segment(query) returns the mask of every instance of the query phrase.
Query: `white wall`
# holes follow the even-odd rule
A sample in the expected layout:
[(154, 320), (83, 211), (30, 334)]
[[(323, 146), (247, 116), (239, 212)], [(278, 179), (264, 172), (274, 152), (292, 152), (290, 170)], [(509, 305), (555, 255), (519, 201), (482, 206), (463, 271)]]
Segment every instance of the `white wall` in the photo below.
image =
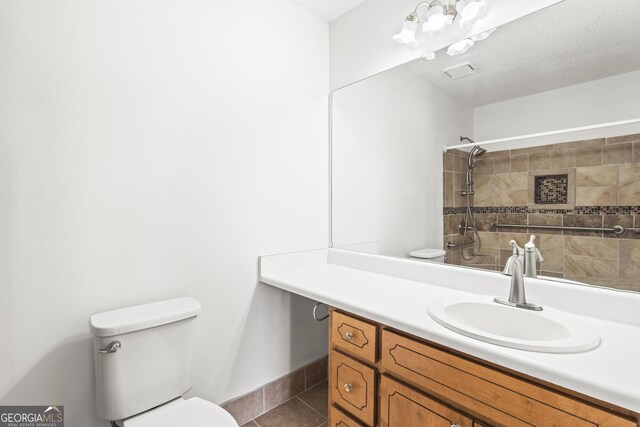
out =
[[(580, 84), (474, 108), (475, 139), (479, 141), (586, 126), (603, 123), (640, 118), (640, 70)], [(546, 144), (554, 142), (577, 140), (627, 134), (640, 131), (637, 126), (633, 127), (626, 126), (619, 128), (608, 128), (597, 131), (591, 131), (551, 138), (545, 138), (523, 141), (523, 146)]]
[(199, 324), (197, 383), (192, 393), (219, 403), (254, 388), (326, 354), (325, 327), (310, 319), (312, 303), (257, 283), (258, 255), (327, 247), (327, 95), (329, 88), (328, 25), (287, 0), (251, 0), (244, 2), (193, 0), (57, 0), (8, 0), (0, 3), (0, 302), (0, 404), (63, 404), (69, 426), (89, 427), (107, 425), (95, 417), (92, 355), (87, 322), (91, 313), (190, 294), (204, 305)]
[(457, 25), (449, 31), (429, 36), (422, 36), (420, 47), (414, 48), (398, 45), (392, 39), (393, 34), (398, 32), (407, 16), (419, 2), (418, 0), (367, 0), (361, 5), (330, 23), (331, 49), (331, 86), (333, 90), (415, 59), (428, 52), (433, 52), (469, 36), (506, 23), (563, 0), (490, 0), (491, 8), (486, 17), (478, 21), (469, 30), (461, 30)]
[(377, 246), (378, 253), (393, 256), (406, 256), (411, 251), (427, 247), (442, 248), (442, 146), (457, 143), (459, 135), (473, 135), (473, 116), (472, 109), (409, 71), (401, 67), (373, 77), (337, 91), (333, 93), (332, 238), (334, 247), (348, 247), (355, 250), (370, 251)]

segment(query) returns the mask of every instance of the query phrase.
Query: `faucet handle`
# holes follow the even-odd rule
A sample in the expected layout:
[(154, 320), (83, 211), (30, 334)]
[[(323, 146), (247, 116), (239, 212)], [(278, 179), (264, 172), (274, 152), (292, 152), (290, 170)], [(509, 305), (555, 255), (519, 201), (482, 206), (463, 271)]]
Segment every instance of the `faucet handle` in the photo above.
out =
[(503, 274), (509, 276), (513, 276), (514, 272), (514, 265), (518, 263), (521, 270), (522, 266), (519, 259), (519, 254), (515, 253), (510, 257), (509, 257), (505, 264), (503, 271)]
[(544, 258), (543, 258), (539, 249), (536, 249), (536, 253), (537, 261), (541, 262), (544, 261)]
[(516, 241), (514, 240), (510, 240), (509, 244), (513, 247), (513, 255), (517, 255), (518, 256), (524, 253), (524, 249), (518, 245)]

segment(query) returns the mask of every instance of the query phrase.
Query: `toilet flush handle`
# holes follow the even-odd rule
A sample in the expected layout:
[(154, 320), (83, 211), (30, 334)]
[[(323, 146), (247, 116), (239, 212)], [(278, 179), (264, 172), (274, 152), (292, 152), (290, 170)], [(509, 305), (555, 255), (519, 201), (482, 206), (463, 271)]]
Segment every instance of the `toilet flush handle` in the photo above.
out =
[(119, 341), (115, 341), (111, 343), (106, 347), (98, 350), (98, 353), (103, 354), (115, 353), (116, 352), (120, 349), (122, 345)]

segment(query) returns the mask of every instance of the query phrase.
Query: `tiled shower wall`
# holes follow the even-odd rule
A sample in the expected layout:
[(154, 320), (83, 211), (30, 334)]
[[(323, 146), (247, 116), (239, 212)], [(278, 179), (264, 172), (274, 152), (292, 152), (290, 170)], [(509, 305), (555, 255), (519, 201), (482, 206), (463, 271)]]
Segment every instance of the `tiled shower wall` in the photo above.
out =
[[(482, 244), (481, 255), (469, 261), (463, 260), (461, 247), (447, 250), (447, 262), (499, 271), (512, 253), (508, 242), (514, 238), (522, 247), (531, 233), (537, 236), (536, 242), (545, 260), (537, 264), (540, 274), (611, 287), (640, 291), (640, 233), (631, 231), (618, 235), (611, 232), (529, 229), (527, 225), (547, 225), (593, 227), (640, 227), (640, 134), (622, 136), (519, 149), (489, 152), (476, 160), (475, 179), (475, 194), (471, 199)], [(466, 197), (459, 195), (465, 187), (465, 176), (467, 168), (467, 152), (452, 150), (444, 154), (444, 248), (450, 242), (456, 244), (463, 243), (458, 227), (465, 217)], [(536, 205), (533, 182), (535, 175), (570, 175), (568, 205)], [(492, 228), (493, 221), (502, 224), (523, 224), (518, 228)]]

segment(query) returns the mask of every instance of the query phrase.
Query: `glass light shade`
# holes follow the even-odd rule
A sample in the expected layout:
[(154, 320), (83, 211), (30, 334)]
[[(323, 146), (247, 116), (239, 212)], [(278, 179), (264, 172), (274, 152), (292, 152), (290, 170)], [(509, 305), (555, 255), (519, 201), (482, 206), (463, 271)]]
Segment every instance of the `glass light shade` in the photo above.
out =
[(470, 39), (464, 39), (449, 46), (447, 53), (450, 56), (454, 56), (461, 55), (465, 53), (474, 46), (475, 42)]
[(418, 23), (416, 21), (406, 20), (403, 25), (402, 30), (397, 34), (393, 36), (393, 40), (400, 44), (404, 44), (413, 47), (417, 46), (416, 33), (418, 27)]
[(422, 56), (423, 59), (428, 60), (430, 61), (435, 59), (436, 57), (436, 53), (434, 52), (430, 52), (425, 54)]
[(456, 9), (460, 17), (459, 25), (463, 28), (468, 28), (472, 22), (484, 16), (486, 13), (488, 6), (487, 0), (460, 0), (460, 2), (456, 5)]
[(481, 41), (486, 39), (497, 29), (495, 28), (494, 28), (478, 34), (471, 37), (470, 38), (471, 40), (476, 41)]
[(426, 15), (426, 20), (422, 27), (423, 32), (428, 32), (426, 31), (435, 32), (440, 30), (444, 27), (452, 24), (453, 20), (453, 16), (444, 14), (444, 10), (442, 6), (438, 5), (439, 6), (434, 6), (429, 9)]

